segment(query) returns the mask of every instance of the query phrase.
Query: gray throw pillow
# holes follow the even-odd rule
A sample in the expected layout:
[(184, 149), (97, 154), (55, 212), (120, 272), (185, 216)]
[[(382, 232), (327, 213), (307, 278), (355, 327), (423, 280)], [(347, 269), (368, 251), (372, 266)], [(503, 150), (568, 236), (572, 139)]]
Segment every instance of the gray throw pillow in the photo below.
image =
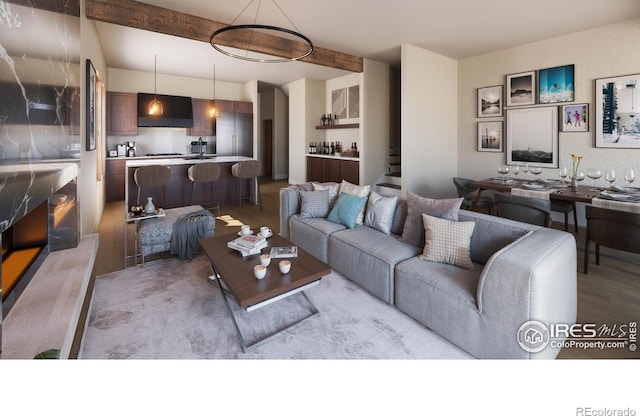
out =
[(398, 198), (397, 196), (387, 197), (380, 195), (373, 190), (369, 195), (368, 199), (364, 224), (380, 231), (386, 234), (390, 234), (393, 222), (395, 210)]
[(422, 214), (426, 214), (434, 217), (441, 218), (453, 221), (458, 221), (458, 214), (463, 198), (445, 199), (433, 199), (419, 196), (408, 191), (407, 196), (407, 216), (401, 238), (403, 241), (419, 247), (424, 247), (424, 227), (422, 219)]
[(326, 218), (329, 212), (329, 190), (323, 190), (321, 191), (301, 191), (299, 192), (301, 200), (301, 208), (300, 217), (301, 219), (310, 218)]

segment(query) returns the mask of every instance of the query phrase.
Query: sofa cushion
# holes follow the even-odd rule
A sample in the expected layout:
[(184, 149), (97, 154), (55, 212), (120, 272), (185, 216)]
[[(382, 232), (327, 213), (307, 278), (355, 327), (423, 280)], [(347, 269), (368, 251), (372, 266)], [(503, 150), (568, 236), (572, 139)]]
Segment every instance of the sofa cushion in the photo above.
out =
[(301, 219), (298, 213), (290, 216), (288, 221), (289, 231), (289, 240), (296, 245), (323, 262), (328, 263), (328, 257), (329, 235), (337, 231), (346, 229), (344, 225), (331, 222), (326, 219), (317, 218)]
[[(359, 197), (368, 197), (370, 190), (370, 185), (356, 185), (344, 180), (343, 180), (340, 185), (339, 193), (347, 193), (347, 194)], [(356, 221), (356, 224), (362, 225), (364, 222), (364, 214), (366, 206), (363, 206), (358, 214)]]
[(419, 196), (408, 191), (407, 198), (407, 216), (402, 234), (402, 240), (419, 247), (424, 247), (424, 228), (421, 214), (423, 214), (454, 221), (458, 221), (458, 214), (463, 198), (445, 199), (433, 199)]
[(397, 196), (386, 197), (372, 191), (368, 198), (364, 224), (380, 231), (386, 234), (390, 234), (398, 198)]
[(340, 184), (338, 183), (330, 182), (324, 183), (320, 183), (312, 182), (312, 187), (314, 191), (318, 191), (327, 190), (329, 191), (329, 204), (330, 208), (333, 206), (337, 198), (339, 192)]
[(300, 218), (326, 218), (329, 212), (329, 190), (323, 190), (321, 191), (301, 191), (299, 192), (301, 200), (301, 207)]
[(475, 263), (486, 264), (493, 255), (504, 247), (523, 237), (537, 227), (537, 226), (512, 221), (493, 216), (488, 217), (483, 214), (465, 210), (460, 212), (459, 217), (459, 221), (473, 221), (476, 223), (470, 246), (471, 252), (471, 258)]
[(393, 304), (393, 289), (394, 267), (399, 262), (418, 255), (421, 251), (418, 247), (399, 241), (397, 237), (392, 235), (386, 235), (375, 229), (362, 225), (352, 230), (346, 229), (332, 233), (329, 238), (329, 247), (330, 257), (328, 263), (333, 269), (344, 275), (371, 293), (389, 304)]
[(346, 193), (340, 193), (336, 202), (328, 216), (327, 219), (332, 222), (342, 224), (352, 229), (355, 227), (358, 216), (366, 204), (367, 198), (365, 197), (354, 196)]
[(433, 262), (444, 263), (458, 266), (467, 269), (473, 270), (474, 267), (470, 257), (470, 243), (475, 225), (474, 221), (460, 222), (455, 222), (422, 214), (425, 231), (425, 245), (421, 259)]
[(407, 216), (407, 203), (406, 199), (398, 199), (396, 206), (392, 225), (391, 229), (391, 233), (393, 234), (402, 235), (404, 227)]

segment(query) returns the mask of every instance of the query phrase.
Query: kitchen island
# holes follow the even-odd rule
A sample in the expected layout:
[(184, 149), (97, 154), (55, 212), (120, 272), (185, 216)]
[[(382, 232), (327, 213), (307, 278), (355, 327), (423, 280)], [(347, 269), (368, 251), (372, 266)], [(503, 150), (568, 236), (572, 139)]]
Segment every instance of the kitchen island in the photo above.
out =
[[(239, 180), (232, 176), (231, 167), (236, 163), (247, 160), (253, 160), (249, 157), (239, 156), (205, 156), (202, 160), (196, 155), (188, 155), (190, 156), (163, 158), (138, 158), (125, 160), (125, 200), (127, 209), (136, 204), (138, 188), (134, 180), (134, 173), (137, 168), (152, 165), (159, 165), (168, 166), (171, 172), (170, 179), (167, 189), (167, 200), (165, 203), (162, 188), (143, 190), (140, 196), (140, 205), (145, 205), (148, 197), (152, 197), (157, 208), (173, 208), (195, 204), (204, 205), (216, 204), (229, 205), (238, 203), (238, 190)], [(188, 177), (188, 170), (190, 166), (202, 163), (221, 163), (221, 171), (219, 180), (215, 182), (215, 196), (213, 196), (211, 186), (207, 184), (199, 184), (191, 201), (192, 184)], [(242, 188), (244, 199), (251, 194), (254, 201), (255, 190), (244, 184)]]

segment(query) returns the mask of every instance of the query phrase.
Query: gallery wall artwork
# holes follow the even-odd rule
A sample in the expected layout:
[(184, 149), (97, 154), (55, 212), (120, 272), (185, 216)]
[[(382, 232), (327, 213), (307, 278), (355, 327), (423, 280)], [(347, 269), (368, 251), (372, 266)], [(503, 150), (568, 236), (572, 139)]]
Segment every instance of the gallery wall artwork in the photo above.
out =
[(530, 166), (536, 166), (552, 168), (558, 168), (558, 106), (553, 106), (539, 107), (507, 110), (506, 148), (508, 164), (515, 164), (526, 163)]
[(640, 148), (640, 90), (640, 74), (634, 74), (595, 80), (595, 147), (624, 148)]
[(557, 67), (538, 70), (538, 104), (544, 104), (570, 102), (574, 101), (574, 65), (567, 65)]
[(488, 87), (479, 88), (477, 92), (478, 108), (477, 113), (479, 117), (491, 117), (502, 116), (503, 112), (503, 86), (501, 85)]

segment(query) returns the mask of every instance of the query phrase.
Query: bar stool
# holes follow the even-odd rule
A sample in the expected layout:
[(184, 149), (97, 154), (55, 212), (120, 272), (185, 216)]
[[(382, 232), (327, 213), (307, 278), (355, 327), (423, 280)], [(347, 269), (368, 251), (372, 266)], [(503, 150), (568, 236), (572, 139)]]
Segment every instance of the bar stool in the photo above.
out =
[[(201, 163), (190, 166), (188, 170), (188, 177), (192, 184), (191, 199), (191, 206), (193, 203), (193, 197), (198, 183), (204, 184), (210, 182), (212, 195), (211, 201), (216, 201), (215, 183), (219, 180), (221, 171), (220, 164), (216, 163)], [(204, 207), (209, 210), (216, 209), (218, 212), (218, 217), (221, 216), (219, 201), (212, 206)]]
[(138, 168), (134, 171), (134, 180), (138, 188), (137, 199), (137, 205), (140, 205), (140, 194), (142, 188), (152, 188), (163, 187), (164, 207), (167, 207), (167, 188), (170, 178), (170, 169), (168, 166), (158, 165), (151, 165), (149, 166), (145, 166)]
[[(247, 160), (235, 164), (232, 166), (231, 171), (233, 176), (239, 179), (253, 179), (257, 191), (258, 199), (260, 205), (260, 209), (262, 212), (262, 200), (259, 187), (258, 181), (258, 177), (260, 174), (260, 162), (256, 160)], [(239, 193), (240, 207), (241, 209), (242, 195), (242, 183), (245, 181), (240, 181), (239, 187)]]

